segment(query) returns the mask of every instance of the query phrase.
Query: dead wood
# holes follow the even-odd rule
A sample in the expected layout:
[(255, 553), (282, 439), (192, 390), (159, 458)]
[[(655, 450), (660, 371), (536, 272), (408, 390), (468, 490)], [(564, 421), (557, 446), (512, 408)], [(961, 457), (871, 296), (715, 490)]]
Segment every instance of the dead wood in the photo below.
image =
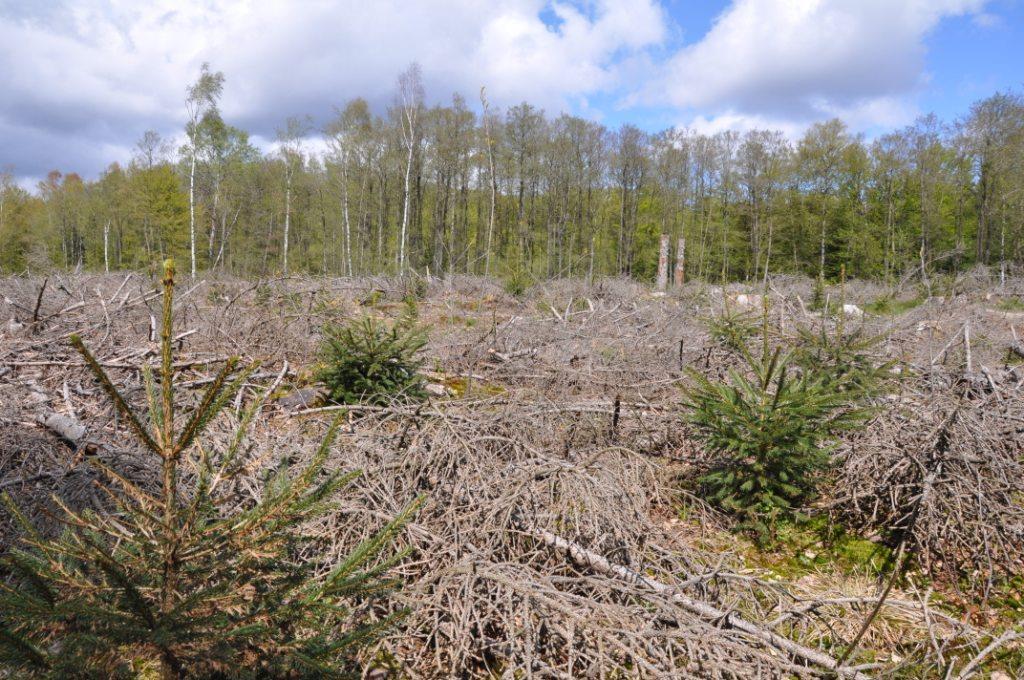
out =
[[(334, 410), (349, 410), (331, 465), (364, 472), (330, 517), (308, 528), (323, 553), (343, 555), (421, 493), (431, 499), (402, 540), (414, 553), (397, 574), (406, 584), (393, 605), (413, 612), (379, 649), (410, 677), (579, 677), (820, 678), (832, 671), (775, 642), (823, 654), (849, 644), (878, 598), (870, 581), (787, 581), (748, 567), (724, 520), (678, 487), (707, 457), (682, 426), (679, 387), (685, 367), (720, 376), (739, 365), (735, 355), (712, 343), (701, 318), (717, 312), (724, 294), (760, 292), (734, 284), (721, 291), (694, 282), (655, 300), (635, 281), (554, 281), (537, 285), (522, 299), (510, 297), (496, 281), (457, 277), (433, 280), (419, 305), (420, 321), (432, 329), (427, 364), (457, 395), (420, 404), (280, 409), (272, 400), (255, 421), (244, 473), (230, 489), (237, 504), (252, 502), (268, 469), (307, 459)], [(823, 487), (819, 509), (839, 524), (895, 544), (933, 463), (931, 432), (960, 396), (967, 351), (961, 331), (971, 321), (971, 365), (985, 382), (967, 396), (963, 416), (951, 431), (941, 470), (907, 540), (907, 551), (933, 576), (978, 573), (976, 602), (1006, 574), (1020, 573), (1022, 454), (1024, 374), (1003, 368), (1013, 328), (991, 320), (977, 299), (964, 295), (942, 302), (931, 300), (900, 317), (866, 317), (857, 322), (886, 338), (884, 353), (898, 361), (904, 380), (881, 401), (877, 419), (839, 444), (836, 475)], [(96, 471), (71, 455), (58, 429), (33, 424), (39, 414), (75, 414), (102, 463), (146, 487), (156, 479), (126, 448), (121, 427), (66, 344), (70, 333), (82, 335), (135, 403), (145, 403), (138, 362), (148, 360), (150, 318), (157, 293), (145, 275), (70, 275), (62, 284), (72, 294), (61, 306), (51, 301), (58, 279), (51, 278), (35, 336), (17, 328), (0, 336), (0, 486), (50, 532), (58, 531), (49, 500), (53, 494), (72, 507), (109, 511), (95, 494)], [(321, 327), (359, 314), (398, 315), (409, 284), (388, 278), (318, 279), (295, 277), (257, 282), (222, 277), (199, 281), (178, 300), (176, 322), (191, 332), (179, 339), (178, 379), (198, 397), (221, 359), (237, 353), (264, 363), (224, 421), (213, 424), (214, 447), (225, 445), (238, 410), (267, 389), (292, 394), (307, 390)], [(983, 670), (1000, 654), (984, 649), (1003, 634), (997, 625), (975, 628), (952, 609), (900, 593), (900, 582), (861, 641), (846, 670), (891, 677), (908, 665), (942, 677), (953, 659), (976, 659)], [(813, 283), (795, 276), (771, 279), (772, 319), (782, 329), (806, 322), (797, 295), (807, 298)], [(0, 278), (0, 318), (30, 319), (43, 279)], [(644, 583), (599, 571), (544, 542), (548, 534), (643, 577)], [(881, 287), (851, 283), (847, 299), (862, 306), (886, 292)], [(0, 540), (10, 543), (15, 529), (0, 517)], [(711, 609), (687, 609), (676, 595)], [(685, 501), (688, 519), (675, 517)]]
[(548, 531), (523, 529), (528, 533), (536, 537), (545, 544), (565, 554), (578, 563), (601, 573), (667, 596), (675, 603), (692, 613), (714, 622), (718, 625), (737, 628), (776, 649), (834, 672), (841, 677), (866, 678), (864, 674), (844, 666), (834, 658), (817, 650), (806, 647), (744, 619), (734, 612), (717, 608), (707, 603), (687, 597), (671, 586), (651, 579), (627, 567), (612, 564), (605, 558)]

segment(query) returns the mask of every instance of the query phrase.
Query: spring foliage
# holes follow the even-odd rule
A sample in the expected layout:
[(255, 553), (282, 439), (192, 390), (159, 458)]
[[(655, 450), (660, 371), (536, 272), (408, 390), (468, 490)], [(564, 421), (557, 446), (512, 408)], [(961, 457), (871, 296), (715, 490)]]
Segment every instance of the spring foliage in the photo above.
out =
[(233, 479), (243, 470), (246, 433), (262, 405), (261, 399), (243, 411), (226, 447), (203, 444), (203, 432), (236, 394), (253, 369), (237, 370), (237, 359), (228, 361), (192, 412), (179, 419), (175, 406), (171, 346), (173, 266), (165, 264), (161, 365), (157, 382), (149, 370), (143, 370), (149, 416), (131, 406), (78, 337), (71, 340), (145, 452), (156, 459), (161, 471), (161, 488), (152, 492), (94, 461), (111, 485), (105, 489), (115, 509), (106, 515), (64, 509), (66, 530), (57, 540), (42, 537), (7, 497), (7, 505), (21, 520), (26, 536), (24, 546), (3, 556), (12, 579), (0, 585), (0, 677), (136, 677), (158, 673), (161, 678), (209, 677), (336, 677), (355, 673), (355, 655), (393, 620), (387, 616), (370, 617), (371, 604), (398, 585), (384, 575), (405, 554), (388, 548), (413, 506), (335, 564), (310, 557), (313, 539), (301, 531), (308, 521), (325, 513), (333, 497), (359, 474), (330, 471), (325, 466), (337, 424), (333, 425), (308, 465), (294, 472), (283, 466), (269, 477), (257, 500), (234, 507)]
[(328, 387), (330, 400), (338, 403), (353, 404), (362, 402), (385, 403), (393, 399), (415, 400), (425, 398), (423, 379), (418, 373), (423, 361), (417, 356), (427, 342), (423, 331), (417, 327), (412, 314), (406, 314), (392, 325), (370, 316), (355, 319), (343, 326), (329, 326), (325, 329), (323, 346), (321, 350), (323, 365), (317, 377)]

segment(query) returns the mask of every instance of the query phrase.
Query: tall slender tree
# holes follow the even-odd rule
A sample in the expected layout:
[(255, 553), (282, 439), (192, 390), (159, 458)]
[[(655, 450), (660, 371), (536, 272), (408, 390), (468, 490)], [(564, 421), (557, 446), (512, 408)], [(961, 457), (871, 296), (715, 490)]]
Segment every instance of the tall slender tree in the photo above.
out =
[(197, 270), (196, 241), (195, 186), (197, 162), (200, 152), (200, 123), (203, 117), (209, 113), (216, 111), (218, 102), (223, 92), (224, 77), (221, 72), (211, 72), (209, 64), (204, 62), (201, 67), (200, 75), (196, 82), (187, 88), (186, 105), (188, 120), (186, 131), (189, 142), (187, 151), (189, 158), (189, 239), (191, 274), (195, 278)]

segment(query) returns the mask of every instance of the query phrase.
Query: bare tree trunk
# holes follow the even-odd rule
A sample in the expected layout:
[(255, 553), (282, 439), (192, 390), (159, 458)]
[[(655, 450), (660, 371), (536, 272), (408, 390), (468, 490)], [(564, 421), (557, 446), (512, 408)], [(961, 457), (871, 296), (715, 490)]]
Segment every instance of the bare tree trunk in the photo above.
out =
[(488, 115), (489, 109), (484, 88), (481, 88), (480, 96), (483, 107), (485, 133), (488, 150), (488, 158), (491, 190), (490, 211), (485, 251), (485, 275), (489, 277), (492, 251), (492, 243), (496, 211), (496, 202), (497, 186), (490, 121)]
[(686, 240), (685, 236), (679, 236), (677, 244), (677, 251), (674, 272), (674, 285), (678, 287), (682, 286), (685, 280), (686, 252)]
[(825, 260), (826, 242), (826, 219), (824, 215), (821, 222), (820, 241), (819, 273), (819, 280), (824, 281)]
[(193, 137), (192, 143), (189, 182), (189, 200), (190, 222), (190, 243), (191, 265), (191, 275), (194, 279), (197, 271), (196, 260), (195, 208), (195, 198), (194, 183), (196, 167), (196, 151), (195, 146), (196, 142)]
[(1006, 232), (1005, 219), (1001, 220), (1000, 235), (1000, 287), (1005, 287), (1006, 279), (1006, 265), (1005, 250)]
[(210, 226), (208, 244), (208, 263), (212, 263), (214, 258), (215, 237), (216, 233), (217, 215), (219, 207), (219, 180), (218, 185), (215, 191), (212, 212), (210, 219)]
[(108, 220), (104, 227), (103, 234), (104, 263), (105, 271), (109, 273), (109, 239), (110, 221)]
[(353, 272), (351, 250), (351, 235), (349, 205), (347, 158), (347, 151), (342, 160), (342, 178), (344, 229), (344, 244), (347, 276), (352, 276)]
[(408, 153), (404, 183), (403, 209), (400, 236), (398, 265), (399, 267), (399, 274), (404, 274), (405, 268), (405, 248), (408, 218), (410, 186), (410, 181), (413, 158), (413, 142), (411, 138), (408, 142)]
[(891, 188), (888, 193), (886, 221), (887, 229), (887, 239), (886, 250), (884, 258), (884, 267), (886, 284), (888, 285), (891, 280), (891, 270), (894, 265), (895, 253), (894, 211), (894, 207)]
[(595, 242), (595, 238), (592, 234), (590, 241), (589, 260), (589, 264), (587, 280), (588, 285), (592, 285), (593, 281), (594, 271), (594, 263), (595, 255), (594, 250)]
[(669, 240), (670, 238), (668, 234), (663, 234), (660, 236), (659, 255), (657, 277), (657, 290), (662, 291), (666, 290), (668, 282), (668, 268)]
[(763, 282), (766, 287), (767, 285), (770, 268), (770, 260), (772, 251), (773, 237), (773, 223), (771, 217), (768, 218), (768, 234), (765, 258), (763, 268)]
[(283, 272), (286, 277), (289, 272), (288, 257), (290, 222), (290, 206), (291, 184), (291, 175), (289, 172), (286, 183), (286, 206), (283, 239)]

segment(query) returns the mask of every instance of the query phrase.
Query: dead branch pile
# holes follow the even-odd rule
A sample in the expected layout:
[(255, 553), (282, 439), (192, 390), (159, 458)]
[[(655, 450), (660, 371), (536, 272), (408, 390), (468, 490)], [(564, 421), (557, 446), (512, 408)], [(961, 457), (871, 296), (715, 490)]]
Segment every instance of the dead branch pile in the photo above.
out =
[[(713, 346), (700, 319), (722, 303), (702, 287), (655, 299), (632, 283), (616, 281), (592, 289), (570, 281), (536, 287), (524, 300), (510, 297), (491, 281), (432, 281), (419, 305), (420, 320), (431, 328), (428, 363), (450, 397), (421, 405), (350, 408), (332, 462), (364, 472), (332, 515), (310, 529), (324, 552), (342, 554), (422, 493), (430, 500), (402, 537), (415, 551), (400, 570), (407, 584), (394, 606), (408, 606), (412, 613), (379, 652), (411, 677), (779, 677), (828, 677), (834, 654), (850, 641), (878, 596), (870, 582), (788, 582), (745, 569), (740, 555), (719, 541), (711, 514), (679, 523), (671, 477), (700, 453), (679, 426), (678, 391), (684, 365), (717, 372), (726, 356)], [(45, 521), (49, 494), (105, 510), (86, 459), (93, 455), (144, 484), (151, 471), (136, 468), (112, 414), (66, 345), (69, 333), (79, 332), (130, 393), (141, 396), (137, 363), (153, 359), (154, 282), (138, 275), (51, 278), (43, 296), (40, 280), (0, 280), (0, 317), (14, 321), (0, 332), (0, 484)], [(235, 353), (264, 363), (240, 398), (250, 400), (283, 372), (288, 389), (303, 387), (323, 323), (362, 314), (396, 315), (416, 286), (388, 279), (319, 280), (293, 279), (257, 282), (214, 280), (180, 287), (176, 324), (182, 329), (179, 380), (198, 387), (207, 383), (217, 360)], [(883, 676), (914, 668), (953, 676), (991, 654), (989, 633), (945, 614), (926, 593), (904, 592), (891, 597), (852, 661), (838, 674)], [(314, 408), (298, 413), (270, 404), (253, 431), (252, 474), (236, 483), (237, 503), (254, 498), (266, 469), (308, 458), (333, 412)], [(908, 405), (891, 425), (879, 425), (878, 438), (893, 442), (889, 456), (918, 450), (926, 426)], [(916, 494), (911, 460), (893, 483), (900, 509)], [(889, 320), (890, 348), (914, 347), (915, 327)], [(1016, 502), (1000, 490), (974, 524), (993, 520)], [(55, 433), (53, 415), (71, 419), (86, 429), (79, 440)], [(778, 313), (790, 325), (801, 307), (780, 290)], [(857, 467), (849, 454), (850, 473), (889, 481), (886, 468)], [(955, 425), (965, 453), (971, 425), (993, 426), (966, 417)], [(976, 347), (976, 361), (991, 365), (999, 342)], [(1009, 555), (1004, 539), (989, 533), (993, 560)], [(974, 461), (948, 471), (949, 475), (978, 474)], [(843, 513), (863, 513), (865, 503), (844, 501)], [(946, 377), (960, 374), (956, 356), (941, 370)], [(956, 535), (938, 533), (934, 546), (945, 546)], [(1003, 385), (990, 399), (1011, 399)]]
[(1024, 393), (1020, 389), (998, 385), (996, 391), (980, 397), (961, 396), (966, 390), (962, 384), (920, 392), (909, 390), (895, 399), (872, 423), (846, 442), (829, 502), (837, 521), (872, 532), (885, 533), (893, 542), (903, 540), (912, 510), (931, 475), (933, 488), (924, 501), (909, 540), (923, 567), (934, 576), (944, 576), (954, 583), (962, 579), (987, 596), (996, 580), (1024, 572), (1024, 416)]

